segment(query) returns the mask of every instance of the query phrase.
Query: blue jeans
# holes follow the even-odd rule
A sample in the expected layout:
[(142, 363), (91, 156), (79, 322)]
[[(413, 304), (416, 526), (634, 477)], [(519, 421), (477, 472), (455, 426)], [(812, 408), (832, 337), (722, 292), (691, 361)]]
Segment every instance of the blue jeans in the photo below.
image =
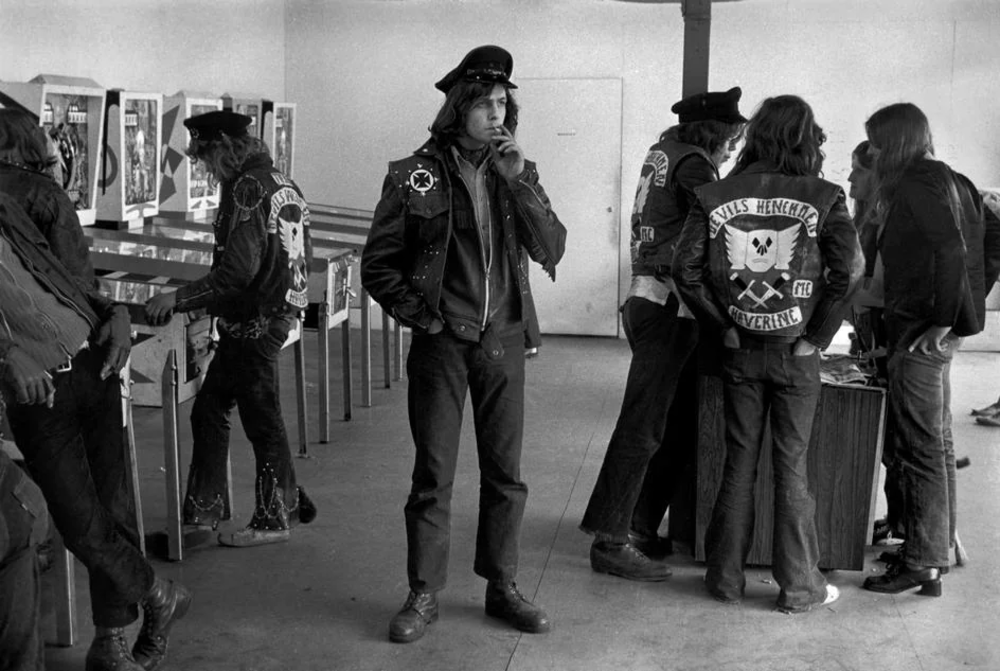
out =
[(255, 507), (249, 526), (257, 529), (278, 530), (288, 529), (298, 518), (298, 493), (288, 439), (281, 411), (278, 369), (278, 356), (290, 330), (290, 320), (275, 317), (264, 332), (255, 338), (237, 338), (223, 334), (192, 408), (193, 451), (184, 506), (184, 523), (213, 524), (231, 517), (227, 492), (227, 464), (230, 436), (230, 416), (234, 406), (238, 408), (243, 428), (253, 447), (256, 463)]
[(99, 374), (105, 354), (85, 348), (72, 359), (72, 370), (54, 375), (54, 406), (8, 404), (7, 409), (11, 429), (29, 472), (44, 494), (52, 518), (66, 545), (88, 570), (94, 625), (104, 627), (125, 627), (138, 618), (138, 603), (154, 583), (154, 571), (140, 552), (134, 499), (127, 471), (125, 440), (122, 421), (120, 381), (117, 375), (101, 380)]
[(905, 561), (918, 566), (947, 566), (949, 562), (949, 546), (954, 533), (956, 514), (955, 461), (951, 427), (950, 398), (950, 364), (959, 343), (955, 337), (945, 337), (945, 351), (925, 354), (918, 351), (896, 350), (891, 353), (889, 364), (889, 405), (894, 427), (892, 435), (894, 456), (898, 469), (903, 510), (901, 520), (906, 540), (902, 550)]
[(618, 542), (625, 542), (630, 528), (648, 536), (655, 536), (686, 465), (693, 455), (697, 444), (697, 371), (694, 353), (698, 340), (698, 325), (695, 320), (678, 317), (678, 300), (671, 294), (665, 306), (640, 298), (629, 298), (623, 307), (623, 324), (632, 354), (621, 411), (581, 525), (582, 530)]
[(524, 335), (521, 331), (499, 339), (502, 349), (492, 359), (480, 343), (461, 340), (446, 331), (435, 335), (414, 333), (407, 361), (409, 422), (415, 446), (411, 491), (404, 509), (408, 548), (407, 566), (409, 585), (413, 591), (432, 592), (443, 589), (446, 583), (450, 542), (450, 510), (465, 400), (471, 394), (480, 473), (479, 513), (474, 572), (490, 581), (514, 580), (517, 572), (520, 529), (528, 488), (519, 478), (524, 419)]
[(754, 487), (765, 425), (770, 420), (774, 482), (774, 530), (772, 552), (772, 571), (780, 589), (778, 607), (793, 609), (806, 608), (825, 599), (827, 582), (818, 569), (819, 551), (815, 519), (815, 502), (808, 486), (807, 452), (821, 386), (819, 375), (819, 353), (801, 357), (792, 355), (792, 344), (751, 341), (744, 337), (743, 349), (725, 351), (724, 384), (727, 452), (721, 488), (717, 497), (705, 540), (707, 568), (706, 585), (715, 596), (731, 602), (742, 598), (745, 587), (745, 565), (751, 543), (754, 519)]
[(0, 451), (0, 596), (0, 669), (15, 669), (21, 671), (40, 671), (44, 669), (43, 642), (39, 629), (41, 592), (40, 587), (37, 545), (46, 538), (48, 530), (48, 515), (41, 491), (8, 456)]

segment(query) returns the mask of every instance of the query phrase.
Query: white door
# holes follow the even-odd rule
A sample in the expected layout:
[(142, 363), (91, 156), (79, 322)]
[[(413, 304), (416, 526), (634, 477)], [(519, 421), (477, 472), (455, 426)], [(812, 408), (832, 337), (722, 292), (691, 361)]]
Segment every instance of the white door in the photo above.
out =
[(554, 210), (568, 231), (565, 255), (556, 270), (556, 283), (552, 282), (537, 264), (531, 263), (530, 280), (542, 332), (556, 334), (618, 336), (620, 242), (622, 83), (620, 79), (520, 79), (515, 80), (519, 88), (514, 92), (521, 109), (517, 138), (527, 158), (537, 163), (541, 184), (549, 196)]

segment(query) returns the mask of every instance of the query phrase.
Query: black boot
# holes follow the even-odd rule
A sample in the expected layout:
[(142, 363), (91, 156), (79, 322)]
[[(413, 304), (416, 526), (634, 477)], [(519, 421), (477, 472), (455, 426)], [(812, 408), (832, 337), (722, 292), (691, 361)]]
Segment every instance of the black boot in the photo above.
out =
[(435, 593), (416, 592), (411, 591), (401, 610), (391, 620), (389, 630), (389, 637), (392, 642), (405, 643), (415, 641), (424, 635), (426, 627), (437, 620), (439, 615), (437, 598)]
[(309, 524), (317, 517), (317, 509), (314, 503), (307, 495), (303, 487), (298, 486), (298, 519), (303, 524)]
[(940, 571), (937, 567), (910, 567), (903, 560), (889, 565), (884, 575), (865, 578), (863, 589), (880, 593), (897, 594), (910, 589), (920, 588), (919, 594), (926, 596), (941, 596), (942, 590)]
[(672, 571), (665, 563), (652, 560), (630, 543), (619, 543), (596, 541), (591, 545), (590, 558), (592, 568), (595, 572), (611, 574), (631, 580), (640, 581), (664, 581), (672, 575)]
[(544, 633), (549, 631), (551, 626), (548, 616), (542, 609), (532, 604), (521, 594), (513, 580), (503, 582), (489, 582), (486, 589), (485, 606), (486, 615), (505, 620), (518, 630), (529, 633)]
[(107, 628), (103, 627), (96, 627), (95, 637), (86, 655), (85, 667), (86, 671), (142, 671), (142, 667), (135, 661), (129, 649), (124, 628), (120, 627)]
[(192, 599), (191, 593), (183, 586), (173, 581), (157, 578), (142, 602), (144, 613), (143, 625), (132, 651), (136, 662), (146, 671), (152, 671), (160, 665), (166, 656), (169, 632), (172, 625), (186, 614)]

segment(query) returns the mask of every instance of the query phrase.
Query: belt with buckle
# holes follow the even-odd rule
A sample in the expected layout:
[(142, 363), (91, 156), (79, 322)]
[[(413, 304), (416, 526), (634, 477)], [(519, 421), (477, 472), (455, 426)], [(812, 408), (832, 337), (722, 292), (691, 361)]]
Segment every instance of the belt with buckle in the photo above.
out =
[(89, 348), (89, 341), (84, 341), (82, 345), (77, 349), (76, 353), (72, 355), (68, 355), (65, 362), (50, 370), (50, 374), (53, 375), (70, 372), (73, 368), (72, 361), (75, 356), (81, 351)]

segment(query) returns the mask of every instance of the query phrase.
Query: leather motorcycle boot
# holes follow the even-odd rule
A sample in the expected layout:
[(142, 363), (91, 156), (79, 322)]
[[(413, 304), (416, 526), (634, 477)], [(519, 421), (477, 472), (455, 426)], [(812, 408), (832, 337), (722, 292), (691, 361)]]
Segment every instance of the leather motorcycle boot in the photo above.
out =
[(871, 591), (890, 594), (897, 594), (910, 589), (920, 588), (919, 595), (938, 597), (942, 595), (942, 584), (940, 570), (936, 567), (915, 567), (908, 565), (904, 560), (889, 565), (884, 575), (865, 578), (862, 588)]
[(439, 614), (437, 597), (435, 593), (431, 593), (410, 591), (406, 601), (401, 610), (390, 620), (389, 637), (392, 642), (405, 643), (415, 641), (424, 635), (427, 625), (437, 621)]
[(550, 620), (544, 610), (528, 601), (519, 591), (514, 581), (492, 581), (487, 584), (485, 603), (485, 613), (492, 617), (504, 620), (519, 630), (528, 633), (544, 633), (549, 631), (551, 627)]
[(662, 537), (656, 534), (648, 534), (632, 530), (628, 535), (628, 542), (645, 555), (651, 559), (660, 560), (668, 556), (673, 554), (673, 543), (670, 537)]
[(86, 655), (85, 667), (86, 671), (142, 671), (142, 667), (134, 659), (129, 649), (124, 627), (96, 627), (95, 637)]
[(173, 624), (187, 613), (192, 599), (190, 591), (180, 584), (161, 578), (156, 578), (152, 587), (147, 593), (142, 602), (144, 614), (143, 624), (132, 650), (135, 661), (146, 671), (154, 671), (166, 657), (169, 632)]
[(592, 569), (596, 572), (610, 574), (631, 580), (652, 582), (665, 580), (672, 575), (671, 569), (664, 563), (652, 560), (630, 543), (619, 543), (600, 541), (596, 541), (591, 545), (590, 556)]

